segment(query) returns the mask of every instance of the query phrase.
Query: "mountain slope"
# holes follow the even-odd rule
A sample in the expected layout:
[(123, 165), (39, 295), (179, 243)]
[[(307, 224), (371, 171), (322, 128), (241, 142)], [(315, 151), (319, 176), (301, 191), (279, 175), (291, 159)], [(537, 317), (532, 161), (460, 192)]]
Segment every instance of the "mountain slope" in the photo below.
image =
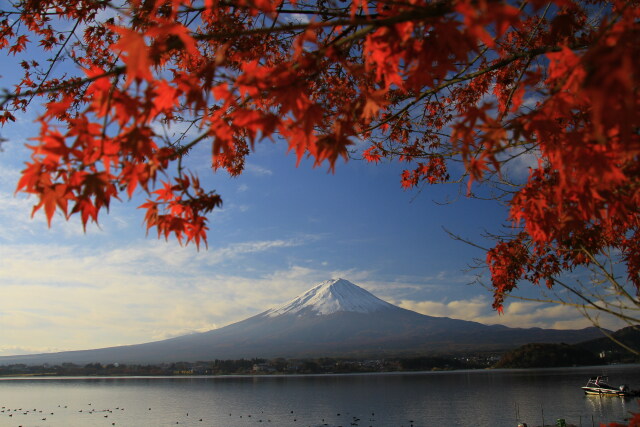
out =
[(598, 329), (572, 330), (514, 329), (499, 325), (488, 326), (480, 323), (440, 317), (427, 316), (395, 306), (379, 299), (365, 290), (344, 279), (323, 282), (291, 301), (247, 319), (216, 330), (149, 343), (100, 349), (37, 355), (0, 357), (0, 365), (14, 363), (40, 364), (45, 363), (56, 364), (67, 362), (82, 364), (95, 362), (108, 363), (152, 363), (246, 358), (346, 356), (379, 356), (395, 354), (439, 354), (465, 351), (506, 349), (533, 342), (562, 342), (573, 343), (602, 336)]

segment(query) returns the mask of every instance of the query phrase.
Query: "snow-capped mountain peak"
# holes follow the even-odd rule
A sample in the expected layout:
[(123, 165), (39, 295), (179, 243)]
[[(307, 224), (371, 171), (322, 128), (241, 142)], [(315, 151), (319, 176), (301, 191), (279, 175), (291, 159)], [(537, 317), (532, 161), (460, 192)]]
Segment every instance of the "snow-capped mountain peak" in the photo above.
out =
[(326, 315), (338, 312), (370, 313), (386, 309), (396, 309), (398, 308), (382, 300), (360, 287), (344, 279), (339, 278), (325, 281), (320, 283), (303, 294), (280, 306), (269, 310), (263, 314), (269, 317), (275, 317), (286, 314), (297, 314), (308, 313), (316, 315)]

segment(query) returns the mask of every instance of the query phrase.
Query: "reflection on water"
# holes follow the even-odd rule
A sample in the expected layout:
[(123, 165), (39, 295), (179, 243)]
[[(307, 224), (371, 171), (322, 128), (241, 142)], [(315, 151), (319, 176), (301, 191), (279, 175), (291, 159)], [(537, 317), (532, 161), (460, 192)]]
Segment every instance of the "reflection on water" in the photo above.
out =
[(531, 426), (546, 424), (553, 425), (558, 417), (578, 426), (590, 427), (601, 422), (623, 421), (629, 412), (639, 410), (636, 400), (613, 397), (585, 396), (580, 388), (591, 375), (609, 375), (612, 383), (627, 383), (633, 388), (640, 388), (640, 365), (564, 369), (467, 371), (407, 374), (295, 376), (157, 378), (95, 378), (3, 379), (0, 383), (0, 426), (167, 426), (171, 425), (241, 427), (254, 426), (377, 426), (381, 427), (442, 426), (515, 427), (518, 422), (526, 422)]
[(590, 411), (594, 416), (594, 418), (602, 419), (609, 414), (625, 414), (629, 413), (633, 406), (633, 409), (637, 409), (637, 405), (630, 405), (634, 401), (629, 398), (621, 398), (613, 396), (585, 395), (585, 400)]

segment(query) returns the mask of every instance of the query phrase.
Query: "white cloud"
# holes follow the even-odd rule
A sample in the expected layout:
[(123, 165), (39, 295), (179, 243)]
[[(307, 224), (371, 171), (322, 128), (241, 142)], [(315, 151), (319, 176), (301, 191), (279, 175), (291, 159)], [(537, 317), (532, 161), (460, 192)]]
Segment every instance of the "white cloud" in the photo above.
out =
[(511, 158), (506, 164), (503, 169), (511, 179), (521, 180), (525, 180), (529, 177), (530, 170), (538, 168), (538, 164), (541, 154), (539, 150), (535, 149), (529, 150), (525, 150), (521, 148), (515, 148), (505, 153), (505, 156)]
[(365, 279), (366, 287), (379, 297), (390, 302), (403, 300), (412, 301), (423, 301), (427, 299), (428, 295), (445, 293), (449, 294), (462, 292), (466, 291), (463, 286), (473, 282), (473, 276), (458, 272), (444, 271), (433, 272), (435, 274), (418, 276), (404, 275), (398, 275), (386, 280), (381, 280), (380, 275), (378, 271), (369, 271), (369, 276)]
[(44, 353), (57, 352), (62, 350), (56, 347), (32, 347), (10, 346), (0, 346), (0, 356), (20, 355), (27, 354), (33, 354)]
[[(58, 211), (53, 215), (51, 228), (49, 229), (44, 211), (40, 208), (34, 215), (33, 210), (38, 201), (37, 197), (20, 193), (14, 194), (13, 190), (19, 178), (15, 170), (0, 167), (0, 225), (0, 239), (11, 242), (21, 241), (28, 237), (39, 238), (43, 237), (56, 238), (75, 238), (87, 235), (107, 234), (115, 230), (124, 230), (131, 221), (122, 213), (125, 211), (118, 201), (114, 201), (108, 214), (103, 211), (99, 217), (100, 225), (88, 223), (85, 231), (82, 226), (79, 215), (74, 215), (68, 220)], [(138, 227), (140, 237), (144, 235), (142, 228)]]
[(468, 300), (459, 300), (446, 302), (430, 301), (420, 301), (402, 300), (395, 303), (401, 307), (426, 315), (440, 317), (450, 317), (465, 320), (469, 320), (478, 321), (477, 318), (486, 313), (487, 309), (490, 305), (487, 299), (482, 297), (478, 297)]
[(273, 175), (273, 171), (271, 170), (255, 164), (250, 163), (246, 163), (245, 166), (245, 171), (251, 174), (259, 176), (269, 176)]
[[(490, 299), (484, 295), (469, 299), (446, 301), (422, 301), (402, 300), (395, 303), (401, 307), (431, 316), (446, 317), (479, 322), (486, 324), (501, 324), (506, 326), (526, 328), (535, 327), (557, 329), (579, 329), (593, 326), (592, 322), (576, 309), (570, 306), (554, 305), (523, 301), (515, 301), (506, 303), (502, 315), (492, 309)], [(602, 317), (601, 326), (614, 330), (626, 326), (620, 320)]]
[(237, 243), (208, 252), (197, 252), (191, 247), (183, 248), (171, 243), (150, 241), (125, 247), (85, 249), (79, 246), (10, 244), (0, 245), (0, 280), (3, 296), (0, 302), (0, 342), (13, 346), (0, 349), (0, 354), (36, 351), (83, 349), (153, 341), (192, 332), (210, 330), (249, 317), (291, 298), (326, 277), (322, 272), (296, 266), (256, 278), (231, 275), (211, 269), (212, 264), (242, 256), (301, 245), (304, 241), (293, 239)]
[(286, 14), (282, 14), (283, 17), (287, 23), (306, 24), (310, 22), (308, 15), (300, 13), (290, 13)]
[[(4, 166), (0, 168), (0, 185), (6, 186), (8, 188), (15, 188), (16, 185), (20, 177), (20, 170), (16, 168)], [(5, 154), (0, 153), (0, 157)]]
[(207, 262), (211, 264), (215, 264), (232, 259), (236, 258), (242, 255), (268, 251), (273, 249), (299, 246), (305, 243), (302, 239), (289, 239), (287, 240), (281, 239), (276, 240), (247, 242), (232, 244), (226, 247), (210, 250), (207, 256)]

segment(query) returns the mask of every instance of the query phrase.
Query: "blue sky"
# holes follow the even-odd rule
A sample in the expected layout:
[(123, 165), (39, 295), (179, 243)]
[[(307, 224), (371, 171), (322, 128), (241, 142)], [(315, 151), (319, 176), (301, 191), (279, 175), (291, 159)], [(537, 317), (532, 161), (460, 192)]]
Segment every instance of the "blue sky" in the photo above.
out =
[[(137, 209), (145, 195), (137, 193), (132, 201), (114, 202), (109, 215), (102, 215), (100, 227), (91, 225), (85, 234), (77, 218), (67, 222), (58, 215), (49, 229), (41, 212), (30, 218), (34, 200), (13, 193), (28, 153), (23, 145), (38, 132), (33, 109), (0, 131), (6, 140), (0, 158), (0, 355), (93, 348), (145, 342), (219, 327), (249, 317), (290, 299), (325, 279), (341, 277), (360, 285), (386, 301), (426, 314), (514, 326), (570, 328), (590, 326), (589, 322), (571, 308), (516, 301), (508, 302), (502, 317), (491, 309), (491, 292), (478, 285), (469, 285), (473, 274), (463, 271), (474, 257), (485, 257), (481, 251), (450, 238), (444, 228), (471, 239), (479, 239), (484, 230), (496, 230), (507, 213), (494, 202), (466, 199), (456, 186), (427, 187), (419, 191), (403, 191), (400, 185), (401, 164), (385, 162), (375, 165), (356, 160), (339, 162), (333, 175), (325, 167), (313, 168), (307, 160), (297, 167), (294, 154), (286, 155), (286, 143), (260, 142), (249, 158), (245, 174), (237, 178), (210, 171), (209, 145), (203, 144), (192, 153), (189, 166), (209, 188), (216, 188), (224, 199), (224, 207), (210, 216), (209, 249), (197, 251), (195, 246), (181, 247), (173, 240), (166, 242), (144, 232), (143, 211)], [(0, 88), (11, 87), (13, 59), (7, 57), (0, 75)], [(522, 159), (511, 172), (527, 175), (527, 159)], [(525, 285), (525, 295), (538, 296), (540, 291)]]

